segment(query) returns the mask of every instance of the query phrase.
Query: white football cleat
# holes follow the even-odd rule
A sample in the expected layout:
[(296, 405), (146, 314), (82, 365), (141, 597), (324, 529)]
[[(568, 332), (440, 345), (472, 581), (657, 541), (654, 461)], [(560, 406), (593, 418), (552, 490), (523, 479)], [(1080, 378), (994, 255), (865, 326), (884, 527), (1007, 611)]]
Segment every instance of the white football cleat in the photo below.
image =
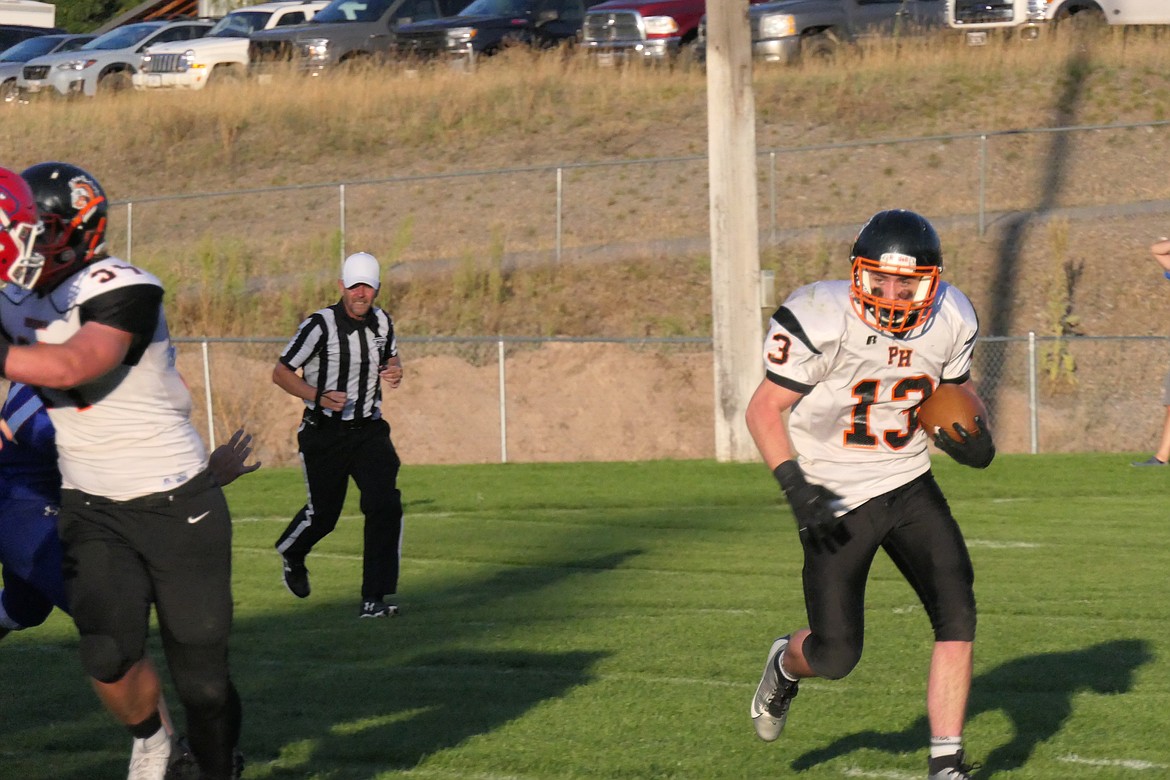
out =
[(780, 659), (789, 642), (789, 635), (776, 639), (770, 649), (761, 680), (751, 703), (750, 712), (758, 738), (768, 742), (775, 741), (780, 735), (785, 725), (789, 705), (798, 692), (798, 682), (789, 680), (782, 675), (779, 668)]

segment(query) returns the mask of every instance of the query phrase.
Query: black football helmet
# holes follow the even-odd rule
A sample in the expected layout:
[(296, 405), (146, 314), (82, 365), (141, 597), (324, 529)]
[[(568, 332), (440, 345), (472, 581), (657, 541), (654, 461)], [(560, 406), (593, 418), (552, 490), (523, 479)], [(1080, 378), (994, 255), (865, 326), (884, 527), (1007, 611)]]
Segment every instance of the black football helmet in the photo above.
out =
[(35, 197), (43, 230), (36, 243), (36, 250), (43, 258), (43, 265), (38, 276), (29, 287), (41, 291), (50, 290), (79, 268), (105, 256), (105, 232), (107, 224), (108, 202), (102, 187), (92, 175), (75, 165), (58, 162), (44, 162), (26, 169), (21, 173)]
[[(894, 334), (904, 334), (923, 322), (934, 303), (942, 267), (942, 255), (939, 237), (929, 221), (917, 213), (901, 209), (878, 212), (860, 230), (851, 250), (852, 276), (852, 303), (857, 314), (872, 327)], [(871, 277), (874, 273), (907, 278), (904, 297), (883, 297), (880, 290), (875, 292)]]

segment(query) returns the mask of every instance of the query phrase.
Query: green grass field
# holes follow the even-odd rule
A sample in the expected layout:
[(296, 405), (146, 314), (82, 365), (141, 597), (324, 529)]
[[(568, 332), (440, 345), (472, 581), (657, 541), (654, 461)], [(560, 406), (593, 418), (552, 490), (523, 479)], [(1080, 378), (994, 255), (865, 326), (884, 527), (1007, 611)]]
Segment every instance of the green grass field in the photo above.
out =
[[(804, 623), (795, 532), (779, 493), (763, 466), (686, 462), (406, 467), (401, 480), (407, 507), (401, 590), (401, 619), (357, 620), (361, 527), (353, 495), (339, 529), (309, 557), (314, 595), (300, 602), (283, 590), (272, 542), (303, 497), (299, 471), (262, 470), (228, 488), (236, 520), (234, 676), (245, 702), (246, 778), (350, 780), (404, 776), (445, 780), (545, 780), (553, 778), (921, 778), (925, 776), (924, 680), (931, 640), (925, 614), (887, 559), (880, 557), (870, 579), (867, 652), (845, 681), (804, 683), (781, 740), (769, 746), (756, 740), (747, 712), (770, 641)], [(1002, 456), (984, 473), (939, 460), (935, 472), (967, 534), (976, 569), (981, 622), (966, 747), (985, 766), (979, 778), (1170, 778), (1169, 711), (1170, 472), (1130, 468), (1128, 455), (1088, 456)], [(124, 777), (130, 739), (101, 709), (80, 672), (72, 624), (58, 613), (46, 625), (0, 642), (0, 777), (24, 780), (98, 780)]]

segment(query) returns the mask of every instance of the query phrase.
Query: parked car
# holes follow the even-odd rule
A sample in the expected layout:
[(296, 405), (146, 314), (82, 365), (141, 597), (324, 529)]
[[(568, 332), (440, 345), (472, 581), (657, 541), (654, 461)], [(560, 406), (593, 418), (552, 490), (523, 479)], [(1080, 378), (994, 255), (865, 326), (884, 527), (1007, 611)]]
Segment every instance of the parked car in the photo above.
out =
[(7, 103), (13, 102), (18, 98), (17, 81), (24, 64), (30, 60), (50, 53), (72, 51), (95, 38), (93, 34), (50, 34), (26, 39), (0, 52), (0, 102)]
[(705, 0), (608, 0), (590, 9), (583, 23), (582, 46), (604, 66), (627, 60), (664, 61), (675, 58), (682, 50), (696, 41), (699, 23), (706, 9)]
[[(754, 59), (770, 62), (793, 63), (803, 58), (833, 58), (840, 46), (852, 44), (863, 38), (919, 34), (945, 28), (945, 4), (943, 0), (780, 0), (751, 6), (748, 14)], [(700, 60), (706, 59), (705, 19), (701, 26), (696, 54)]]
[(244, 7), (227, 13), (204, 37), (191, 41), (180, 41), (151, 45), (142, 56), (142, 68), (131, 77), (135, 89), (173, 88), (202, 89), (210, 83), (242, 78), (247, 74), (249, 35), (260, 30), (292, 27), (310, 21), (316, 13), (327, 5), (327, 0), (287, 0)]
[(213, 25), (212, 21), (196, 20), (150, 21), (127, 24), (98, 36), (75, 51), (54, 53), (33, 59), (24, 65), (17, 83), (22, 95), (48, 94), (63, 96), (83, 95), (94, 96), (98, 91), (113, 92), (132, 87), (132, 75), (139, 69), (142, 54), (148, 46), (159, 43), (192, 40), (203, 36)]
[(440, 57), (471, 67), (479, 57), (490, 55), (507, 45), (521, 44), (542, 48), (555, 46), (561, 41), (578, 41), (586, 9), (601, 0), (475, 0), (454, 16), (402, 25), (397, 30), (399, 56), (428, 60)]
[(1039, 37), (1041, 29), (1054, 25), (1067, 25), (1077, 29), (1110, 26), (1170, 25), (1170, 4), (1164, 0), (947, 0), (947, 24), (956, 29), (964, 31), (967, 42), (972, 45), (987, 44), (989, 31), (1017, 30), (1021, 38), (1032, 39)]
[(0, 51), (5, 51), (9, 48), (27, 39), (52, 34), (64, 34), (66, 30), (56, 27), (47, 27), (19, 24), (0, 24)]
[(269, 76), (274, 69), (287, 63), (306, 75), (318, 75), (333, 67), (375, 62), (392, 56), (395, 51), (395, 32), (398, 25), (424, 19), (434, 19), (457, 10), (459, 0), (334, 0), (316, 14), (311, 23), (291, 28), (260, 31), (251, 34), (249, 46), (249, 72), (260, 77)]

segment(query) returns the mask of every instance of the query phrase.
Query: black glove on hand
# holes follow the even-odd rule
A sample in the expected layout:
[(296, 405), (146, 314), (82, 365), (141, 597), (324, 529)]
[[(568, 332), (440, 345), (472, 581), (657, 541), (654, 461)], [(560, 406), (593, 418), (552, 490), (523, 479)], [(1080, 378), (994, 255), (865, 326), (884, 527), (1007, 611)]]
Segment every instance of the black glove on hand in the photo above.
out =
[(808, 544), (814, 552), (835, 552), (848, 537), (834, 511), (834, 504), (840, 501), (840, 496), (823, 486), (807, 483), (796, 460), (788, 460), (777, 466), (773, 473), (783, 490), (792, 508), (802, 543)]
[(986, 423), (981, 417), (976, 416), (975, 421), (978, 427), (978, 435), (972, 435), (960, 423), (954, 423), (953, 428), (962, 440), (957, 442), (941, 429), (936, 432), (934, 442), (937, 447), (957, 462), (966, 466), (982, 469), (990, 465), (995, 455), (995, 447)]

